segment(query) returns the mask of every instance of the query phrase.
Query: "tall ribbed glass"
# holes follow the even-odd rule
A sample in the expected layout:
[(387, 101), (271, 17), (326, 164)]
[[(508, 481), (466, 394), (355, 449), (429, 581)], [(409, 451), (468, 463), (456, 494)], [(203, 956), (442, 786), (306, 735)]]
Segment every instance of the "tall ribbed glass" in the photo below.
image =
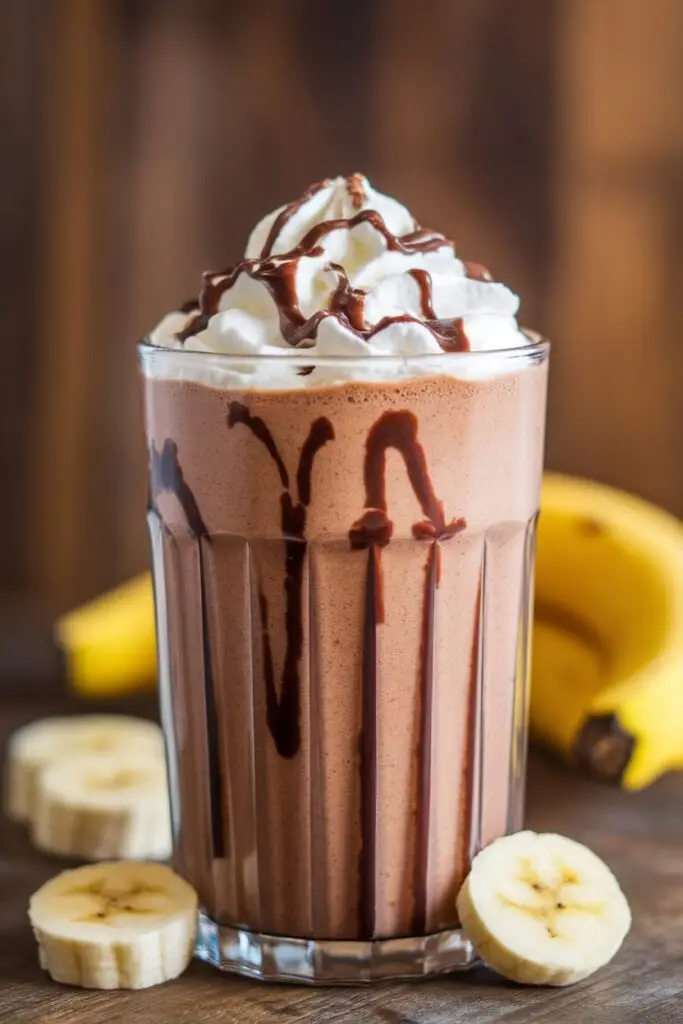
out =
[(162, 715), (168, 754), (176, 868), (198, 890), (202, 911), (197, 955), (219, 967), (256, 978), (314, 983), (352, 983), (436, 973), (470, 965), (473, 951), (460, 931), (454, 900), (472, 857), (485, 843), (522, 825), (533, 554), (542, 466), (548, 347), (539, 343), (509, 352), (321, 361), (312, 380), (305, 356), (287, 358), (292, 384), (261, 388), (231, 387), (231, 370), (253, 368), (254, 361), (141, 346), (150, 470), (149, 522), (155, 587)]

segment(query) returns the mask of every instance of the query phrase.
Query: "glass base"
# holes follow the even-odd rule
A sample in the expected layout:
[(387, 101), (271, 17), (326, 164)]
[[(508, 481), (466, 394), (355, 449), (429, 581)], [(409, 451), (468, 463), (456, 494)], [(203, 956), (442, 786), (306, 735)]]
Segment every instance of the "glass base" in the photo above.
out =
[(262, 981), (280, 983), (286, 982), (310, 985), (361, 985), (390, 980), (415, 980), (442, 973), (470, 968), (477, 960), (471, 943), (465, 939), (460, 929), (447, 930), (425, 936), (370, 941), (320, 940), (301, 939), (259, 934), (237, 927), (221, 926), (200, 911), (196, 956), (221, 970)]

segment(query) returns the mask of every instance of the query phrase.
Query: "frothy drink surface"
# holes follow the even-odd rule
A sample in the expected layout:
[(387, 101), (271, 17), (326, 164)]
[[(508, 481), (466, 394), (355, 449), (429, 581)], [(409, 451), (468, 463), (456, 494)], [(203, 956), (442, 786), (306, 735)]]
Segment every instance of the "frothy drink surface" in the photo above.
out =
[(472, 382), (445, 375), (378, 384), (360, 381), (293, 389), (213, 387), (205, 383), (146, 377), (146, 410), (152, 469), (150, 525), (157, 554), (157, 589), (163, 577), (178, 783), (177, 865), (199, 892), (204, 909), (216, 921), (276, 935), (346, 939), (416, 935), (456, 926), (455, 896), (474, 851), (519, 824), (525, 707), (523, 685), (530, 570), (541, 470), (547, 364), (540, 362), (518, 371)]

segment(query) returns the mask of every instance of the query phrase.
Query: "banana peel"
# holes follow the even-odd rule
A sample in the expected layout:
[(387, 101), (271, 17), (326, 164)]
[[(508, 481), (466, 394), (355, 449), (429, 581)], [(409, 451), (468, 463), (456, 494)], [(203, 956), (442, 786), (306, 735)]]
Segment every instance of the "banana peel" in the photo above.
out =
[[(546, 473), (543, 485), (536, 560), (536, 592), (530, 712), (531, 735), (592, 776), (638, 790), (669, 768), (683, 767), (683, 523), (637, 497), (585, 480)], [(56, 626), (57, 639), (66, 657), (70, 684), (79, 694), (95, 697), (111, 696), (155, 686), (156, 674), (153, 596), (149, 574), (144, 574), (65, 617)]]

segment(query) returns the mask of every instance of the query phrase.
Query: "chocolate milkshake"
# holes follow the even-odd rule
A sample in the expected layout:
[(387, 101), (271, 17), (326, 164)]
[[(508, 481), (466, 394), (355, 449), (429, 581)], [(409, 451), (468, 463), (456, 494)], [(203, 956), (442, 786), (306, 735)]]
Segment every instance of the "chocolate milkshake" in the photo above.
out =
[(459, 932), (454, 898), (480, 846), (520, 826), (524, 774), (531, 570), (542, 461), (547, 349), (516, 326), (517, 299), (480, 266), (461, 262), (446, 237), (419, 227), (405, 209), (356, 175), (320, 183), (257, 225), (241, 263), (206, 278), (198, 301), (167, 317), (141, 348), (151, 472), (149, 521), (153, 548), (163, 712), (172, 792), (176, 866), (198, 890), (203, 911), (199, 956), (251, 976), (317, 982), (415, 976), (466, 965), (472, 954)]

